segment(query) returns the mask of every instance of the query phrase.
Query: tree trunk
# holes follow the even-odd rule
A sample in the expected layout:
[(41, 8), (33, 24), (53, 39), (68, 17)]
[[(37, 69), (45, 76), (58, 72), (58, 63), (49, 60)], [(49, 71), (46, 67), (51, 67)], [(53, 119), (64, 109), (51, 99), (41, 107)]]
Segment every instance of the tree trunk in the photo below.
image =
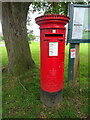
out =
[(3, 33), (6, 46), (8, 57), (8, 68), (9, 72), (10, 72), (15, 75), (19, 75), (30, 68), (34, 66), (34, 61), (32, 59), (31, 52), (30, 52), (28, 40), (27, 35), (26, 22), (27, 18), (27, 14), (29, 7), (30, 3), (26, 2), (27, 3), (22, 2), (24, 3), (10, 2), (6, 2), (8, 3), (2, 3), (2, 21)]

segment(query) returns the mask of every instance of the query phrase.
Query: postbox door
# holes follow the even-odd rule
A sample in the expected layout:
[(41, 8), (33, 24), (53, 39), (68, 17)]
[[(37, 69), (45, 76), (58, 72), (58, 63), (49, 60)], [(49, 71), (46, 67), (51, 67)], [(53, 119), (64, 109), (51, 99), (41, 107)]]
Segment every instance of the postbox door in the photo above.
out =
[(49, 92), (56, 92), (62, 89), (63, 89), (64, 77), (64, 43), (65, 45), (64, 38), (64, 32), (58, 33), (60, 32), (58, 29), (57, 33), (52, 33), (52, 30), (48, 29), (50, 30), (42, 30), (41, 33), (42, 37), (41, 35), (41, 44), (40, 42), (41, 50), (41, 65), (40, 63), (41, 67), (41, 88), (46, 91)]

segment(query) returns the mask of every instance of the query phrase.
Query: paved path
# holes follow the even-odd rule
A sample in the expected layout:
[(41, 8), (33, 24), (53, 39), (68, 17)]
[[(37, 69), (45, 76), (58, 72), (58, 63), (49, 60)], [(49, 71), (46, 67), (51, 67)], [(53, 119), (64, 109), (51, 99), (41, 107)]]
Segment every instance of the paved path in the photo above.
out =
[(0, 48), (1, 47), (5, 46), (5, 44), (0, 44)]

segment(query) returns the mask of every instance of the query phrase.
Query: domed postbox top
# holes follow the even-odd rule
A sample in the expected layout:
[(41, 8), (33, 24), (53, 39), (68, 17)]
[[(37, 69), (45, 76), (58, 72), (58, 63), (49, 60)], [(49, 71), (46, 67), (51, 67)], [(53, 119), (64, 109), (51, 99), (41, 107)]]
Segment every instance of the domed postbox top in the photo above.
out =
[(69, 17), (63, 15), (55, 14), (49, 14), (47, 15), (43, 15), (39, 17), (38, 16), (35, 20), (38, 25), (46, 23), (54, 22), (55, 23), (56, 22), (64, 24), (64, 25), (68, 23), (69, 21)]

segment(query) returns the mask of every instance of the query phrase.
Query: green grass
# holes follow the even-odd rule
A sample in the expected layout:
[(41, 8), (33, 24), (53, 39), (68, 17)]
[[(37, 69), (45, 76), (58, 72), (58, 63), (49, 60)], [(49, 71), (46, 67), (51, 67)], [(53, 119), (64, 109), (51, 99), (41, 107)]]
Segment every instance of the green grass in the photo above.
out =
[(83, 31), (83, 39), (89, 39), (90, 37), (90, 32)]
[[(37, 43), (34, 43), (30, 44), (32, 55), (37, 67), (32, 69), (32, 71), (25, 72), (24, 74), (18, 77), (16, 77), (6, 73), (3, 73), (2, 82), (3, 91), (2, 94), (2, 101), (3, 99), (2, 108), (3, 118), (82, 118), (87, 117), (88, 113), (88, 70), (87, 71), (88, 65), (88, 44), (81, 44), (80, 49), (80, 62), (79, 75), (79, 79), (76, 85), (74, 86), (69, 85), (67, 81), (68, 60), (68, 54), (69, 46), (66, 47), (65, 62), (65, 80), (63, 94), (63, 99), (62, 103), (54, 108), (49, 108), (43, 105), (40, 100), (40, 70), (39, 68), (40, 64), (39, 60), (40, 62), (39, 54), (40, 50), (39, 48), (40, 44), (36, 42)], [(8, 63), (6, 50), (5, 47), (0, 47), (0, 51), (2, 51), (2, 65), (3, 67), (7, 66)], [(23, 84), (24, 88), (20, 85)]]

